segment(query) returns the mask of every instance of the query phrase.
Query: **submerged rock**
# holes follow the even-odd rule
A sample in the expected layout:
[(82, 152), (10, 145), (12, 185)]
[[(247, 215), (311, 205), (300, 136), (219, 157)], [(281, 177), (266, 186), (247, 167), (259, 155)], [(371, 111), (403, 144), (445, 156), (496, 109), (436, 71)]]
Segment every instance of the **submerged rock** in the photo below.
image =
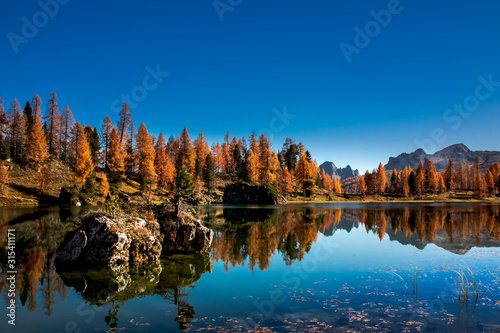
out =
[(161, 236), (159, 232), (159, 226), (156, 222), (147, 224), (145, 221), (137, 219), (114, 221), (102, 214), (96, 213), (87, 215), (83, 218), (81, 226), (75, 231), (68, 234), (65, 240), (61, 245), (56, 252), (56, 260), (61, 263), (91, 265), (106, 265), (108, 266), (123, 263), (128, 263), (137, 264), (158, 261), (162, 249), (161, 242)]
[(162, 232), (164, 236), (163, 245), (163, 252), (168, 253), (199, 253), (208, 252), (212, 243), (213, 235), (213, 230), (210, 229), (203, 226), (200, 221), (189, 214), (182, 212), (179, 217), (174, 214), (164, 216), (161, 226)]
[(229, 185), (225, 188), (223, 196), (223, 203), (236, 204), (255, 204), (272, 205), (280, 203), (279, 197), (276, 191), (274, 191), (270, 188), (263, 185), (251, 185), (243, 183), (237, 183)]

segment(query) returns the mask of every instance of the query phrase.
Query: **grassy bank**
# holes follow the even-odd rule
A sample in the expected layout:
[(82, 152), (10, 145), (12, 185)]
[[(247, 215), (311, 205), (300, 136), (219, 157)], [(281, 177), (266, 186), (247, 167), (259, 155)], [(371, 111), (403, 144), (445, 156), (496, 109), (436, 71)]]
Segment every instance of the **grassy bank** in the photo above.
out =
[[(48, 204), (57, 204), (61, 188), (65, 187), (70, 188), (75, 186), (75, 178), (74, 173), (70, 167), (61, 161), (54, 160), (46, 162), (51, 172), (51, 178), (42, 189), (38, 183), (38, 172), (32, 168), (24, 167), (12, 162), (3, 162), (9, 170), (9, 184), (0, 191), (0, 205), (9, 206)], [(331, 194), (323, 189), (315, 188), (313, 197), (307, 198), (300, 194), (289, 195), (286, 199), (289, 204), (300, 203), (465, 203), (488, 203), (495, 204), (500, 203), (500, 197), (490, 195), (483, 198), (477, 198), (472, 191), (455, 191), (435, 194), (427, 193), (417, 197), (404, 198), (391, 194), (361, 196), (357, 194)], [(145, 202), (146, 198), (141, 191), (140, 184), (137, 179), (130, 177), (123, 180), (118, 192), (129, 196), (133, 202)], [(221, 202), (224, 188), (234, 180), (226, 176), (216, 176), (215, 189), (211, 195), (212, 203)], [(172, 199), (172, 195), (152, 195), (152, 203), (161, 203), (168, 199)], [(104, 198), (96, 197), (96, 203), (104, 202)]]

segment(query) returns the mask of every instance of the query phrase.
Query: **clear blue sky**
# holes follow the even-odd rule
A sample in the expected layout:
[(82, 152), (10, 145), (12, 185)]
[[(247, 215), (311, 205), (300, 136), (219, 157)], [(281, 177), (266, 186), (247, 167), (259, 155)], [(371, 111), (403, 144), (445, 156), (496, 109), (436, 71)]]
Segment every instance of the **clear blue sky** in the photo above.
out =
[[(37, 0), (3, 1), (0, 13), (0, 96), (4, 96), (6, 110), (15, 96), (22, 105), (38, 93), (46, 103), (50, 91), (57, 91), (62, 105), (69, 104), (78, 121), (97, 127), (107, 114), (117, 121), (112, 105), (123, 94), (134, 92), (140, 101), (132, 110), (137, 127), (143, 120), (151, 133), (178, 134), (186, 125), (194, 139), (202, 129), (210, 141), (223, 139), (226, 130), (238, 137), (273, 126), (273, 146), (279, 148), (287, 136), (303, 142), (319, 163), (329, 159), (339, 166), (350, 164), (362, 171), (376, 167), (379, 161), (386, 163), (389, 156), (412, 151), (422, 144), (427, 152), (460, 142), (478, 150), (500, 150), (499, 139), (500, 84), (479, 87), (478, 76), (500, 83), (500, 1), (457, 1), (403, 0), (398, 4), (394, 1), (305, 1), (221, 0), (217, 11), (212, 0), (200, 1), (99, 1), (63, 0), (53, 17), (45, 13)], [(153, 79), (145, 81), (149, 91), (144, 99), (144, 78), (159, 65), (160, 72), (169, 73), (158, 86)], [(285, 106), (287, 114), (296, 116), (284, 126), (275, 119), (274, 108), (282, 113)], [(390, 8), (390, 22), (381, 14), (382, 26), (371, 13)], [(348, 62), (340, 46), (348, 44), (357, 49)], [(446, 111), (465, 101), (472, 112)], [(355, 27), (371, 36), (368, 43), (356, 34)], [(28, 28), (35, 22), (38, 26), (36, 32)], [(438, 127), (441, 131), (432, 139), (432, 132)]]

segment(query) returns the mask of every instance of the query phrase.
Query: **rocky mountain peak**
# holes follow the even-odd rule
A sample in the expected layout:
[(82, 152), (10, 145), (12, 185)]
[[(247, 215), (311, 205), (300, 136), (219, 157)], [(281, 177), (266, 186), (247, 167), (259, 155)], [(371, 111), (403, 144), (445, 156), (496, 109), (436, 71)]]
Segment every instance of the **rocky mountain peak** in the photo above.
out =
[(340, 168), (336, 167), (334, 163), (329, 161), (326, 161), (320, 165), (320, 172), (324, 169), (326, 174), (330, 175), (330, 177), (339, 177), (341, 181), (348, 178), (359, 176), (359, 172), (356, 168), (354, 171), (350, 165), (348, 165), (344, 168)]
[(432, 160), (436, 166), (437, 172), (446, 169), (449, 159), (452, 158), (457, 165), (461, 163), (473, 163), (476, 157), (481, 157), (482, 165), (487, 168), (491, 163), (500, 162), (500, 152), (496, 151), (472, 151), (467, 146), (462, 143), (458, 144), (454, 144), (432, 154), (427, 154), (424, 150), (420, 148), (411, 153), (403, 153), (395, 157), (390, 157), (388, 162), (385, 166), (386, 170), (390, 170), (394, 169), (401, 170), (408, 165), (415, 171), (421, 160), (425, 164), (427, 160)]

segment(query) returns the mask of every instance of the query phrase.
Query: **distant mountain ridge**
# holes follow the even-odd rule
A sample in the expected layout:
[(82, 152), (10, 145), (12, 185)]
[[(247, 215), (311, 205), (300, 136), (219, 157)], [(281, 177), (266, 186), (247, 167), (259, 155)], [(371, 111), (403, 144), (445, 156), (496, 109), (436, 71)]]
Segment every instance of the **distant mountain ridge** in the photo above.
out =
[(348, 165), (344, 168), (340, 168), (336, 167), (334, 163), (329, 161), (326, 161), (320, 165), (320, 172), (324, 169), (326, 174), (333, 178), (333, 176), (339, 177), (341, 181), (352, 177), (359, 176), (359, 172), (358, 169), (354, 170), (352, 169), (350, 165)]
[(491, 163), (500, 162), (500, 151), (472, 151), (462, 143), (452, 145), (434, 153), (435, 154), (427, 154), (424, 150), (420, 148), (411, 153), (403, 153), (395, 157), (390, 157), (388, 162), (385, 166), (386, 170), (392, 170), (394, 169), (401, 170), (408, 166), (415, 170), (420, 162), (421, 161), (425, 164), (428, 160), (432, 160), (436, 166), (437, 172), (446, 169), (449, 158), (453, 158), (457, 166), (460, 162), (472, 164), (478, 155), (481, 159), (483, 167), (487, 168)]

